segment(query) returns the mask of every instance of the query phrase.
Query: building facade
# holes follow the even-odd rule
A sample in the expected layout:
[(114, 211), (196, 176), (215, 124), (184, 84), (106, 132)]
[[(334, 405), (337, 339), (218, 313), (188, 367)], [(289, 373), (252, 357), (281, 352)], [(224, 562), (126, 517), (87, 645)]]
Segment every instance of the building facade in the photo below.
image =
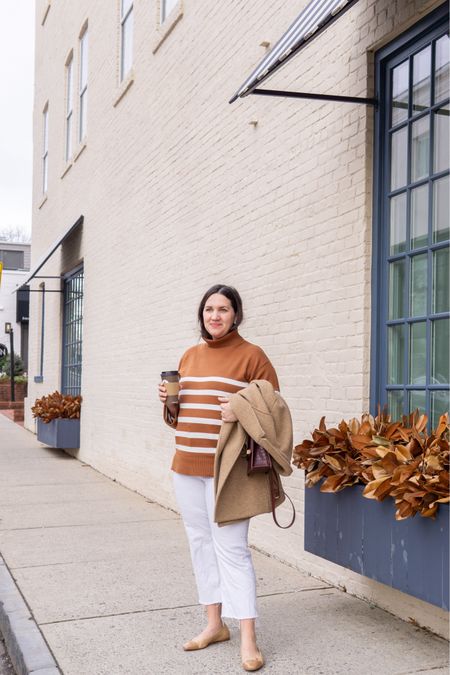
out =
[(21, 356), (24, 363), (25, 372), (28, 368), (28, 343), (29, 311), (28, 290), (20, 291), (18, 295), (15, 291), (22, 286), (27, 277), (27, 273), (30, 269), (31, 245), (17, 242), (13, 243), (0, 240), (0, 262), (2, 266), (0, 285), (0, 343), (6, 346), (9, 352), (10, 346), (10, 335), (5, 333), (5, 323), (11, 323), (14, 331), (14, 351)]
[[(217, 281), (236, 286), (244, 298), (246, 315), (241, 334), (264, 349), (277, 369), (283, 394), (291, 408), (296, 442), (308, 437), (323, 415), (333, 424), (388, 402), (394, 416), (418, 406), (434, 419), (448, 407), (448, 178), (448, 13), (443, 3), (429, 0), (360, 0), (272, 78), (278, 88), (379, 98), (377, 106), (253, 97), (228, 105), (231, 94), (306, 5), (305, 0), (237, 3), (153, 0), (104, 3), (37, 0), (36, 9), (35, 145), (32, 268), (48, 278), (30, 279), (30, 287), (45, 292), (31, 294), (30, 379), (26, 427), (35, 429), (29, 408), (37, 397), (58, 389), (83, 396), (79, 458), (127, 486), (169, 507), (175, 507), (169, 469), (174, 439), (162, 420), (157, 391), (160, 370), (176, 369), (181, 352), (200, 339), (195, 317), (200, 296)], [(309, 554), (303, 548), (304, 481), (298, 470), (284, 483), (299, 512), (295, 528), (278, 532), (269, 516), (255, 519), (250, 530), (253, 545), (403, 616), (444, 632), (445, 612)]]

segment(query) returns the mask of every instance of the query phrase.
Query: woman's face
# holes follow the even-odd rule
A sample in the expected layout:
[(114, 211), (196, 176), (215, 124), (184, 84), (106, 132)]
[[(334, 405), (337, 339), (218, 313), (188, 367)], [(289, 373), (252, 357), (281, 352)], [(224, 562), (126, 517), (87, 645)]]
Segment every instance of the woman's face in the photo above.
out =
[(220, 293), (217, 293), (210, 296), (206, 302), (203, 311), (203, 321), (206, 329), (213, 339), (218, 339), (226, 335), (230, 330), (234, 322), (235, 314), (229, 299)]

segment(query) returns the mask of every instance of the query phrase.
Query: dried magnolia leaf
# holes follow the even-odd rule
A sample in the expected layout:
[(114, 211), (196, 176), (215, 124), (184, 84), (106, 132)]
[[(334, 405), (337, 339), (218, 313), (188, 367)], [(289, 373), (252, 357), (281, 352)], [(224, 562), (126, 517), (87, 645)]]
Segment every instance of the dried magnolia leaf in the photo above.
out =
[(396, 520), (402, 520), (408, 517), (410, 517), (414, 515), (414, 511), (411, 505), (406, 502), (401, 502), (399, 505), (395, 515)]
[(382, 465), (378, 464), (374, 464), (373, 466), (372, 464), (372, 472), (375, 479), (385, 478), (390, 475), (391, 475)]
[(371, 444), (373, 440), (369, 437), (365, 435), (361, 435), (357, 434), (358, 435), (352, 435), (351, 439), (351, 443), (354, 448), (358, 449), (362, 449)]
[(421, 433), (426, 427), (428, 420), (427, 416), (425, 415), (421, 415), (418, 421), (416, 422), (415, 427), (417, 431), (417, 432)]
[(435, 470), (435, 471), (439, 471), (443, 469), (443, 467), (440, 461), (438, 456), (434, 455), (428, 457), (425, 461), (426, 469), (427, 472)]
[(425, 509), (421, 509), (420, 512), (421, 516), (434, 518), (438, 508), (437, 504), (436, 504), (432, 507), (430, 507)]
[(384, 457), (392, 451), (382, 446), (377, 446), (375, 449), (376, 454), (380, 457), (382, 458)]
[(409, 479), (416, 469), (415, 465), (404, 465), (397, 467), (392, 475), (391, 482), (392, 485), (399, 485), (405, 481)]
[(372, 425), (370, 419), (368, 419), (364, 416), (363, 415), (364, 420), (361, 425), (359, 430), (359, 434), (362, 435), (370, 435), (372, 431)]
[(390, 443), (389, 440), (380, 436), (374, 435), (372, 438), (373, 441), (379, 446), (385, 447), (389, 447)]
[(364, 496), (371, 499), (375, 499), (375, 492), (379, 486), (380, 487), (384, 482), (385, 484), (386, 478), (384, 477), (380, 478), (379, 478), (372, 481), (364, 488), (363, 493)]
[(395, 454), (398, 459), (403, 462), (404, 461), (408, 461), (412, 459), (411, 453), (409, 449), (405, 446), (396, 446), (395, 450)]
[(357, 419), (356, 418), (352, 418), (348, 423), (349, 429), (352, 435), (356, 435), (359, 433), (360, 425)]
[(329, 464), (333, 467), (338, 470), (341, 470), (342, 466), (341, 462), (335, 457), (331, 456), (333, 455), (325, 454), (324, 457), (323, 461)]
[(390, 492), (392, 487), (388, 476), (375, 490), (374, 493), (374, 497), (379, 500), (382, 501)]
[(345, 479), (345, 475), (333, 475), (325, 479), (320, 488), (320, 492), (336, 492), (344, 481)]

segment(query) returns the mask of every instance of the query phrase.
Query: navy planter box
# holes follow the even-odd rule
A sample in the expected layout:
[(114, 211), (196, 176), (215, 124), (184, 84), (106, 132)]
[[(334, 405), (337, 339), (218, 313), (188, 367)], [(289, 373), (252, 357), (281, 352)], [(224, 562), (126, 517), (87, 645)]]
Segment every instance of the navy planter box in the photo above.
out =
[(400, 521), (395, 520), (395, 502), (391, 497), (380, 503), (362, 496), (363, 486), (357, 485), (335, 494), (321, 493), (318, 486), (305, 489), (305, 550), (382, 583), (448, 610), (449, 606), (449, 509), (447, 504), (440, 505), (435, 520), (418, 516)]
[(52, 447), (63, 449), (74, 449), (79, 448), (80, 442), (80, 419), (70, 419), (58, 418), (53, 420), (47, 424), (43, 422), (41, 418), (37, 418), (37, 439), (41, 442)]

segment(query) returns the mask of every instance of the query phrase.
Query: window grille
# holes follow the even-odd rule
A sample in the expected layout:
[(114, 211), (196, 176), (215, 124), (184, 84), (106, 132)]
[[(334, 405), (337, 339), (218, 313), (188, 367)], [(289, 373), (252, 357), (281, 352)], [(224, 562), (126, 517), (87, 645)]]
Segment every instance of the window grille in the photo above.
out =
[(81, 395), (81, 389), (82, 357), (82, 334), (83, 312), (83, 297), (84, 275), (82, 268), (65, 280), (64, 285), (63, 337), (62, 387), (62, 393), (73, 395)]

